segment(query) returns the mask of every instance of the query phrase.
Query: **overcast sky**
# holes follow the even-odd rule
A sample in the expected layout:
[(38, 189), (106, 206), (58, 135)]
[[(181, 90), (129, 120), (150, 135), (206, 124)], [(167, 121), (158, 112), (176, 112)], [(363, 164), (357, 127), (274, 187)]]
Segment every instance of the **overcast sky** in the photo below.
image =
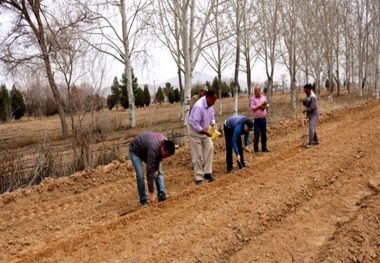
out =
[[(134, 68), (135, 74), (140, 85), (148, 84), (153, 85), (153, 83), (158, 84), (163, 83), (172, 78), (177, 76), (177, 68), (172, 58), (166, 49), (167, 48), (161, 48), (154, 52), (154, 58), (150, 61), (148, 69), (144, 69)], [(116, 61), (114, 62), (111, 61), (106, 83), (109, 82), (109, 86), (111, 86), (114, 77), (116, 76), (120, 79), (124, 69), (124, 67), (121, 63)], [(256, 83), (261, 83), (266, 79), (265, 75), (265, 71), (262, 63), (257, 62), (253, 70), (252, 81)], [(194, 71), (204, 73), (213, 76), (217, 74), (209, 68), (206, 62), (200, 60), (197, 65)], [(12, 76), (3, 74), (5, 73), (0, 70), (0, 84), (5, 83), (9, 90), (11, 88), (15, 81)], [(10, 18), (1, 13), (0, 20), (0, 35), (4, 35), (6, 32), (10, 19)], [(224, 77), (232, 78), (234, 74), (234, 65), (230, 65), (232, 66), (222, 73)], [(240, 73), (239, 79), (246, 80), (246, 74)], [(280, 75), (276, 74), (274, 79), (278, 81), (280, 79)]]

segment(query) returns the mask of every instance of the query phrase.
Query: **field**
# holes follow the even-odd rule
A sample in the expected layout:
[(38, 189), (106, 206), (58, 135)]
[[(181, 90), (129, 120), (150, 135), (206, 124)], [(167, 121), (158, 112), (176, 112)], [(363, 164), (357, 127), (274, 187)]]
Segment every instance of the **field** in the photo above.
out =
[[(250, 167), (231, 174), (226, 173), (224, 138), (216, 140), (213, 171), (216, 182), (195, 185), (191, 165), (189, 147), (184, 137), (185, 129), (180, 126), (178, 118), (179, 106), (165, 104), (136, 110), (137, 128), (118, 131), (111, 129), (107, 134), (107, 145), (112, 149), (117, 149), (119, 157), (108, 164), (56, 179), (46, 178), (40, 184), (0, 195), (0, 262), (134, 262), (331, 262), (380, 262), (380, 136), (380, 102), (345, 96), (337, 97), (334, 103), (328, 103), (325, 96), (319, 101), (321, 114), (317, 128), (321, 144), (310, 149), (304, 149), (300, 139), (307, 129), (300, 115), (301, 107), (294, 113), (290, 112), (287, 105), (289, 98), (279, 94), (275, 97), (269, 118), (268, 144), (271, 153), (245, 154), (245, 158)], [(129, 160), (125, 160), (129, 138), (142, 131), (161, 131), (175, 138), (179, 146), (174, 156), (163, 161), (166, 189), (171, 198), (154, 206), (142, 209), (139, 203), (133, 168)], [(0, 125), (3, 143), (27, 137), (40, 142), (48, 129), (51, 144), (64, 149), (71, 148), (59, 140), (60, 130), (58, 118), (53, 118)], [(113, 111), (99, 113), (99, 123), (108, 127), (124, 125), (128, 112)], [(224, 116), (216, 116), (219, 124), (232, 113), (232, 99), (225, 99), (223, 103)], [(248, 98), (242, 97), (239, 104), (240, 112), (249, 116)]]

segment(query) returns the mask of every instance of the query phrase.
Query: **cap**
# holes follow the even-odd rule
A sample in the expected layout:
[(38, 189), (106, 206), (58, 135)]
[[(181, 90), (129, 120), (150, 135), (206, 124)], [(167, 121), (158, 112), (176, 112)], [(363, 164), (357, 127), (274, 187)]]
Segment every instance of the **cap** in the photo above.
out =
[(207, 86), (207, 85), (205, 85), (200, 89), (205, 91), (208, 92), (209, 90)]

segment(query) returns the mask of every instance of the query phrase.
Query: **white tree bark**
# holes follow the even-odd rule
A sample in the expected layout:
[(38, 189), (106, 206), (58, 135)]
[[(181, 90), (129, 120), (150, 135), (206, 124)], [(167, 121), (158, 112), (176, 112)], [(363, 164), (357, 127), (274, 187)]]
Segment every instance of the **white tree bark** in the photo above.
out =
[[(216, 0), (207, 1), (183, 0), (176, 1), (158, 0), (153, 8), (156, 18), (157, 24), (153, 25), (156, 31), (156, 35), (163, 44), (167, 47), (176, 63), (180, 67), (179, 71), (184, 73), (185, 81), (183, 91), (183, 119), (184, 125), (187, 125), (189, 115), (193, 72), (202, 51), (204, 50), (206, 41), (205, 36), (206, 30), (212, 18), (212, 13), (215, 7)], [(178, 25), (178, 31), (175, 30), (175, 25)], [(179, 23), (175, 24), (178, 19)], [(178, 61), (180, 59), (184, 60)]]
[(134, 128), (136, 123), (135, 116), (135, 102), (133, 90), (132, 85), (132, 70), (130, 57), (131, 57), (130, 47), (130, 43), (128, 31), (128, 21), (126, 13), (125, 0), (120, 0), (120, 11), (122, 23), (122, 40), (124, 51), (124, 64), (125, 68), (124, 72), (126, 77), (126, 84), (128, 96), (129, 104), (129, 125)]

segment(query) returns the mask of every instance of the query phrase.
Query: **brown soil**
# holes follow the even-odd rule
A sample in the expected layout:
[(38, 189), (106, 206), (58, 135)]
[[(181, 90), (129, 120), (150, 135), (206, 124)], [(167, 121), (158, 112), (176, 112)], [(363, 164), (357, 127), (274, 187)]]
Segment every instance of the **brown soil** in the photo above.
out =
[(299, 119), (278, 120), (273, 116), (268, 134), (271, 153), (245, 154), (249, 167), (232, 174), (226, 174), (223, 138), (216, 140), (213, 171), (216, 181), (199, 186), (195, 186), (190, 160), (189, 148), (187, 144), (177, 150), (175, 155), (163, 161), (167, 193), (173, 197), (166, 201), (144, 209), (140, 208), (132, 164), (122, 158), (104, 166), (80, 172), (68, 177), (56, 179), (45, 179), (40, 185), (0, 195), (0, 262), (219, 262), (380, 262), (380, 141), (380, 101), (369, 101), (361, 104), (341, 107), (321, 101), (321, 115), (317, 129), (321, 144), (306, 150), (301, 144), (300, 138), (305, 129)]

